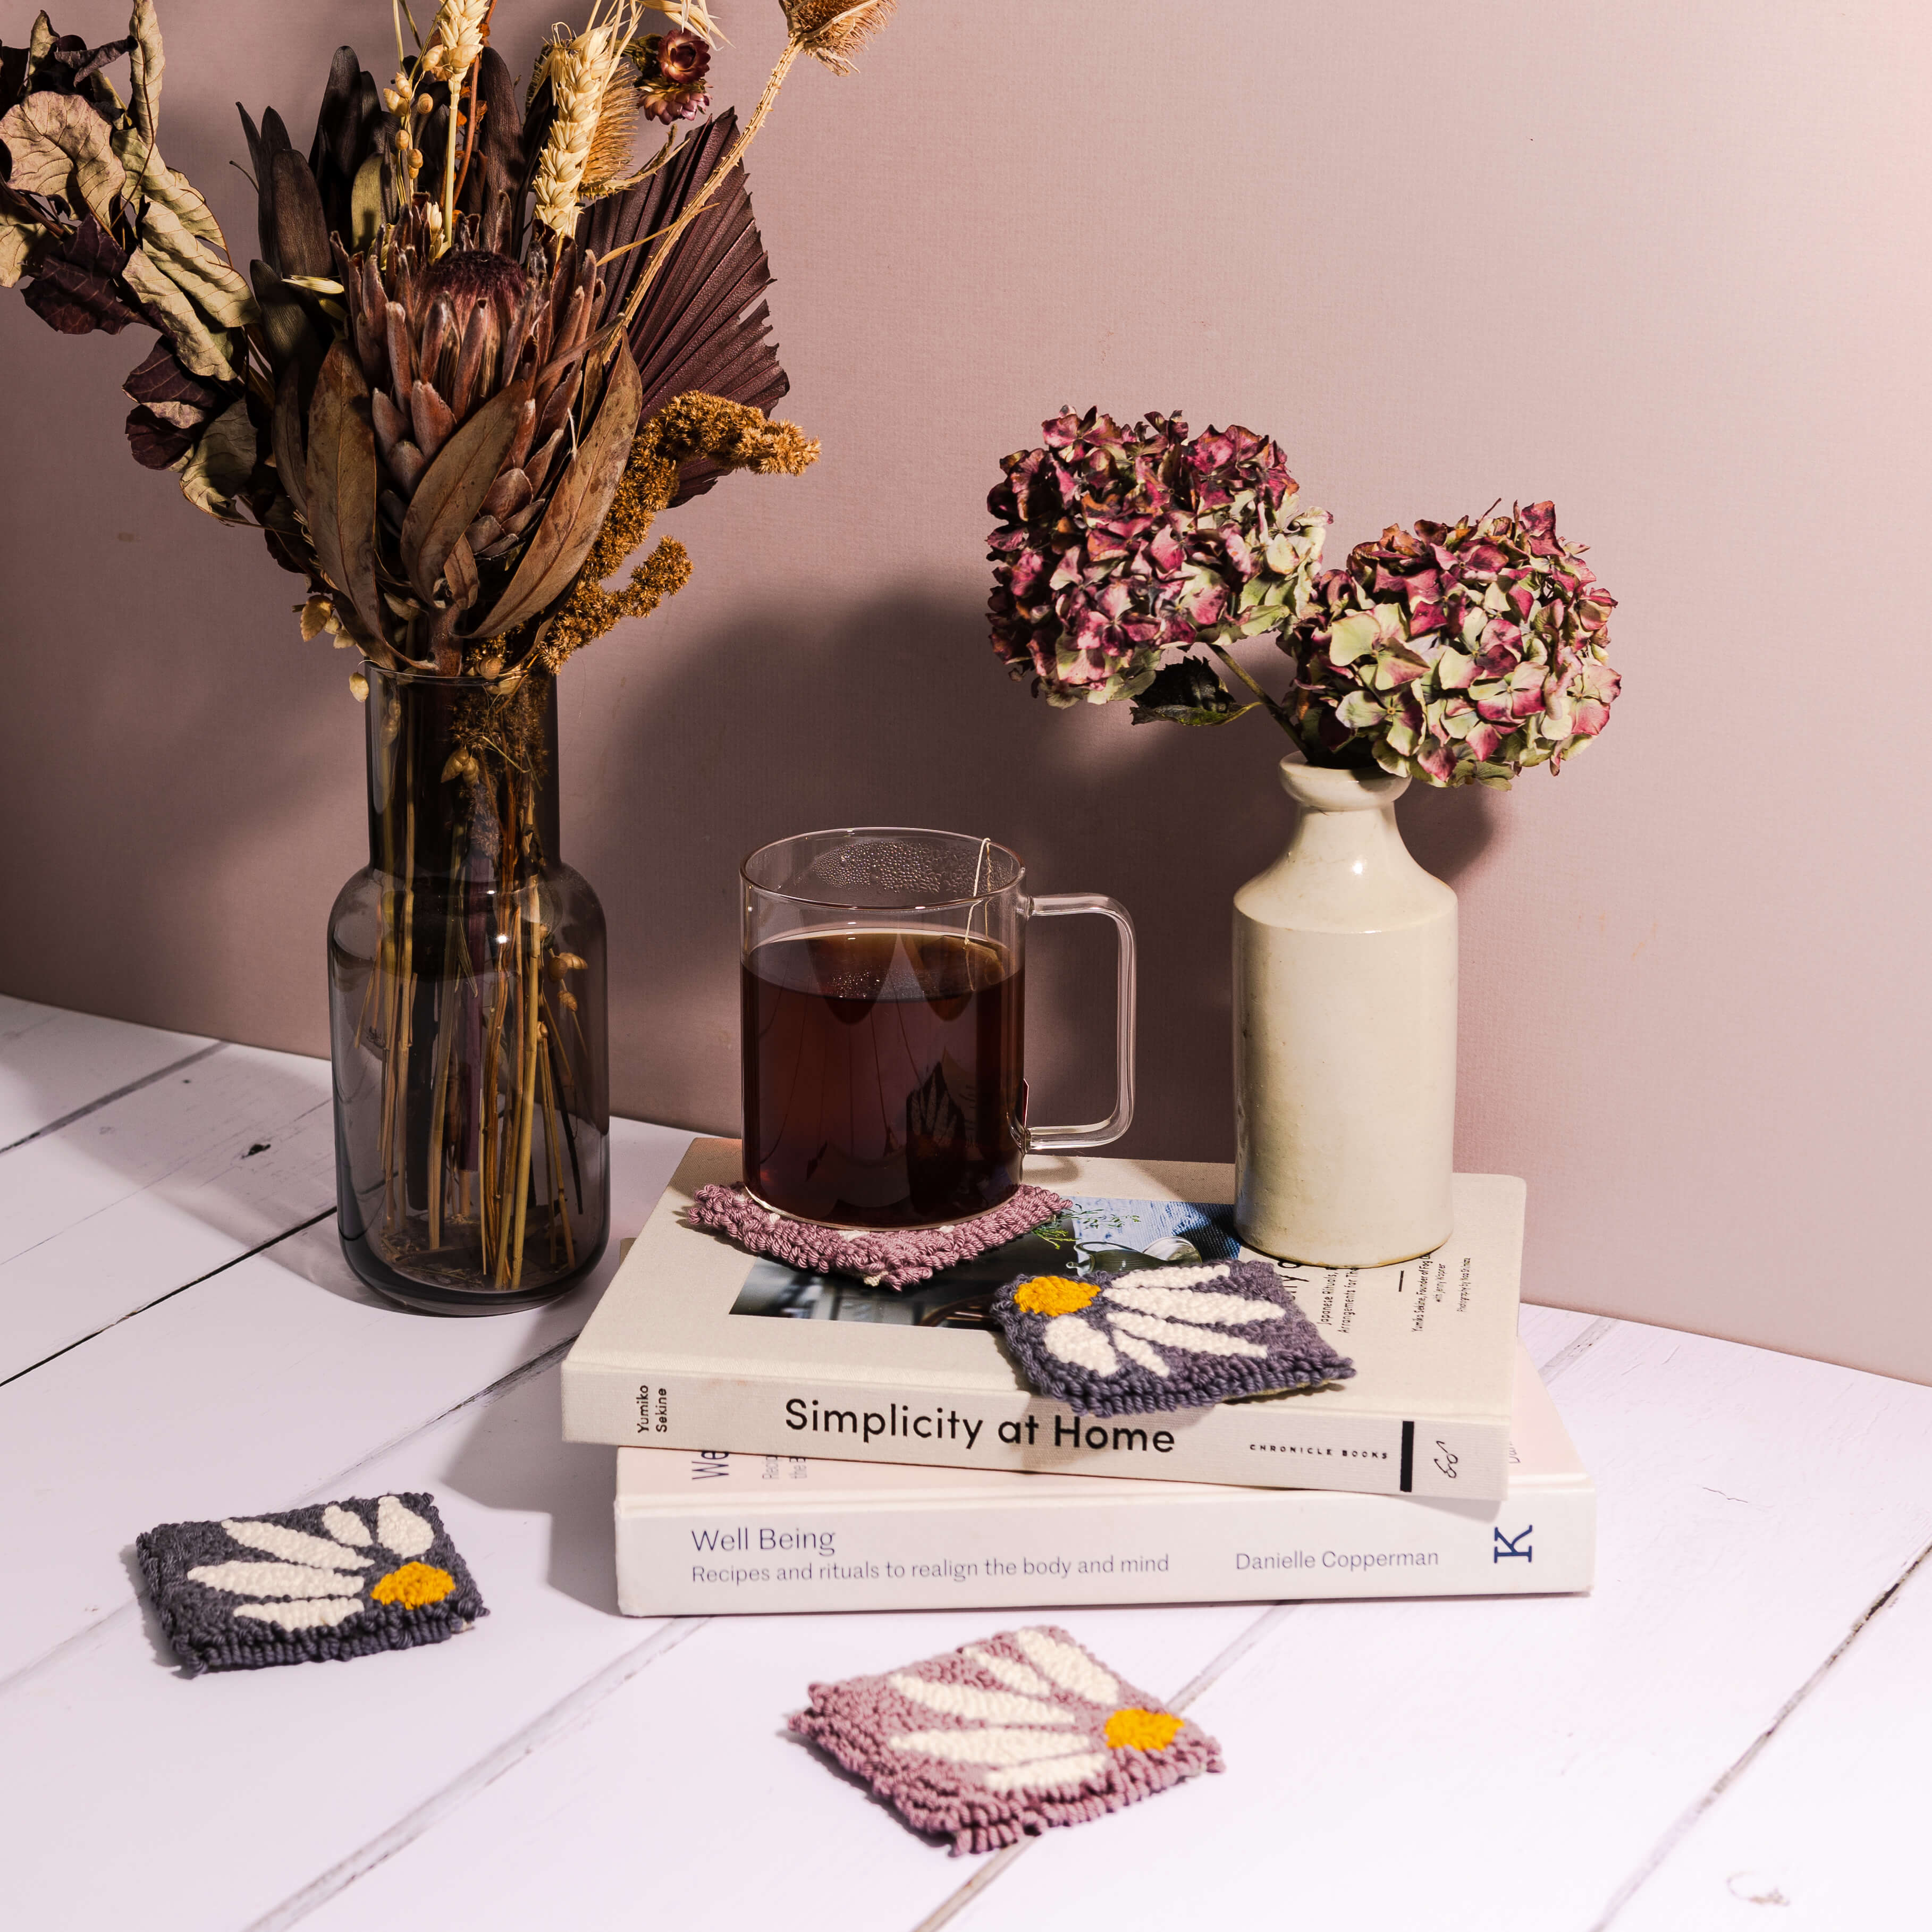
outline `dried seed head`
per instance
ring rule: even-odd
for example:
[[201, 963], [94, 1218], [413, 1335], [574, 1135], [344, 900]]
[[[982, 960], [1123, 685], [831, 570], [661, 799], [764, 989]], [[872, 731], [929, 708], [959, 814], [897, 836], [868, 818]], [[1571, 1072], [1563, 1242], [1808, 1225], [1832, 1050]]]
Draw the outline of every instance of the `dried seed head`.
[[841, 74], [853, 72], [851, 56], [886, 22], [896, 0], [780, 0], [792, 38], [803, 50]]
[[480, 57], [487, 34], [486, 24], [492, 0], [442, 0], [431, 32], [422, 64], [428, 71], [451, 82], [453, 88]]
[[352, 694], [358, 703], [365, 703], [368, 698], [370, 688], [367, 676], [359, 670], [352, 674], [350, 682], [350, 687]]
[[556, 111], [535, 177], [537, 220], [562, 236], [575, 235], [579, 200], [608, 91], [635, 29], [638, 10], [634, 0], [620, 0], [600, 21], [596, 16], [581, 34], [552, 44], [544, 57], [543, 70], [551, 88]]
[[638, 91], [620, 68], [605, 88], [585, 166], [583, 188], [586, 194], [594, 193], [600, 184], [618, 179], [630, 173], [638, 107]]

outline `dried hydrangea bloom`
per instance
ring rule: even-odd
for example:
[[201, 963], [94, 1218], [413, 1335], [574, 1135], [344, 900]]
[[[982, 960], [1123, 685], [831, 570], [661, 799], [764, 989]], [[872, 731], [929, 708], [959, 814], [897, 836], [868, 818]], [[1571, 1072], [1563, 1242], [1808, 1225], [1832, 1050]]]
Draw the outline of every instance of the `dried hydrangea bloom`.
[[1328, 519], [1324, 512], [1300, 507], [1280, 446], [1238, 425], [1190, 440], [1185, 421], [1154, 413], [1127, 430], [1092, 410], [1082, 417], [1067, 411], [1043, 425], [1044, 445], [1004, 458], [1005, 479], [989, 494], [988, 508], [1001, 522], [988, 541], [996, 582], [989, 606], [994, 647], [1016, 678], [1030, 677], [1050, 704], [1103, 703], [1137, 695], [1154, 681], [1165, 653], [1198, 643], [1277, 629], [1306, 608]]
[[1475, 782], [1504, 788], [1522, 768], [1547, 763], [1553, 771], [1604, 729], [1621, 681], [1606, 660], [1609, 615], [1616, 601], [1600, 589], [1579, 549], [1557, 538], [1553, 505], [1547, 500], [1513, 512], [1447, 525], [1419, 520], [1412, 532], [1393, 526], [1318, 580], [1315, 608], [1282, 643], [1298, 666], [1287, 707], [1292, 730], [1314, 760], [1333, 765], [1370, 757], [1384, 770], [1443, 788]]

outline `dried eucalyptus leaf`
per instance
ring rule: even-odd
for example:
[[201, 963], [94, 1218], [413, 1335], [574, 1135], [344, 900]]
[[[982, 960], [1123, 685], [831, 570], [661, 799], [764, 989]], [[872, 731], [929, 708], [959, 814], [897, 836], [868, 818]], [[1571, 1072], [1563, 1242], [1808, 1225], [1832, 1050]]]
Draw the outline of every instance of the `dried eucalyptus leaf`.
[[23, 293], [27, 304], [50, 326], [62, 332], [78, 334], [100, 330], [113, 334], [140, 317], [127, 299], [126, 256], [91, 215], [84, 216], [72, 233], [53, 238], [32, 260], [33, 278]]
[[148, 407], [140, 406], [130, 412], [124, 424], [133, 456], [142, 466], [158, 471], [172, 470], [181, 464], [192, 448], [200, 430], [200, 420], [185, 425], [164, 419]]
[[428, 467], [412, 494], [398, 542], [404, 566], [420, 596], [431, 600], [452, 548], [478, 514], [510, 448], [531, 389], [525, 380], [502, 391], [454, 432]]
[[235, 508], [235, 500], [245, 488], [254, 469], [256, 452], [256, 432], [249, 418], [245, 400], [238, 399], [209, 424], [188, 457], [182, 472], [182, 490], [189, 501], [223, 521], [238, 524], [246, 520]]
[[148, 256], [188, 296], [211, 322], [224, 329], [243, 328], [256, 316], [256, 305], [247, 282], [224, 262], [218, 259], [184, 226], [171, 209], [158, 200], [151, 200], [142, 209], [140, 232], [142, 247]]
[[0, 288], [15, 286], [34, 248], [49, 238], [50, 231], [42, 225], [0, 212]]
[[129, 106], [132, 124], [150, 156], [153, 154], [158, 136], [158, 117], [165, 58], [154, 0], [136, 0], [129, 26], [134, 45], [130, 56], [131, 91]]
[[160, 202], [188, 232], [226, 254], [226, 237], [205, 200], [186, 176], [164, 166], [157, 153], [151, 158], [151, 163], [142, 184], [144, 194], [151, 200]]
[[221, 411], [232, 398], [229, 388], [192, 375], [182, 367], [166, 338], [158, 340], [148, 354], [123, 382], [123, 392], [160, 421], [192, 430]]
[[138, 247], [130, 254], [122, 275], [128, 286], [144, 304], [158, 314], [184, 365], [194, 374], [233, 381], [236, 375], [225, 338], [210, 329], [194, 302], [163, 268]]
[[125, 189], [126, 171], [113, 152], [109, 125], [87, 101], [79, 96], [49, 91], [28, 94], [0, 120], [0, 137], [13, 158], [10, 184], [19, 192], [64, 198], [77, 214], [85, 208], [104, 229], [110, 227], [112, 203]]
[[382, 604], [376, 575], [376, 524], [378, 478], [374, 430], [370, 419], [367, 385], [352, 354], [339, 341], [331, 350], [320, 370], [311, 406], [304, 480], [310, 533], [322, 574], [346, 598], [369, 637], [382, 638]]
[[637, 428], [642, 393], [639, 374], [627, 343], [621, 344], [596, 422], [560, 482], [509, 586], [490, 613], [473, 628], [472, 635], [485, 638], [503, 634], [538, 614], [568, 590], [586, 560], [623, 474]]

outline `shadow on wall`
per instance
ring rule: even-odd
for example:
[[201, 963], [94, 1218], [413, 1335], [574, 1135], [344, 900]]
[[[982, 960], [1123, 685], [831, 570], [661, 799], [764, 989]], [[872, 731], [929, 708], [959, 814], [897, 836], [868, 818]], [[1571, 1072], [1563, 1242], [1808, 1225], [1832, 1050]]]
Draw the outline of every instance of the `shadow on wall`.
[[[752, 848], [792, 832], [841, 824], [906, 824], [990, 835], [1022, 854], [1033, 890], [1108, 892], [1129, 905], [1140, 946], [1139, 1122], [1118, 1150], [1148, 1156], [1232, 1159], [1229, 902], [1235, 889], [1280, 853], [1292, 812], [1274, 776], [1282, 742], [1258, 717], [1216, 731], [1131, 725], [1124, 706], [1057, 712], [1000, 674], [975, 594], [939, 596], [923, 588], [856, 603], [831, 620], [802, 621], [786, 612], [736, 617], [668, 651], [670, 638], [613, 638], [612, 650], [638, 652], [611, 701], [617, 754], [588, 801], [566, 796], [566, 847], [602, 896], [611, 927], [614, 1108], [716, 1132], [738, 1130], [736, 866]], [[1102, 922], [1073, 920], [1040, 929], [1028, 942], [1028, 1069], [1036, 1121], [1096, 1118], [1112, 1104], [1112, 941]], [[1420, 862], [1451, 883], [1480, 856], [1493, 832], [1487, 797], [1467, 792], [1405, 800], [1402, 827]], [[573, 783], [566, 709], [565, 783]]]

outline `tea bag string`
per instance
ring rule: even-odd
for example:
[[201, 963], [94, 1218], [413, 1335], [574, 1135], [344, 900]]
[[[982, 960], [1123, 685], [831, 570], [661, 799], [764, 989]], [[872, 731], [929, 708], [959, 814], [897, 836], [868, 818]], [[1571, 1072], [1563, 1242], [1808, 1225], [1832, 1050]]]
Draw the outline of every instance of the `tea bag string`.
[[[990, 836], [982, 836], [976, 861], [975, 872], [970, 895], [976, 902], [980, 899], [981, 877], [987, 869], [990, 854]], [[972, 922], [975, 911], [982, 909], [977, 905], [969, 908], [966, 934], [970, 938]], [[986, 914], [986, 936], [990, 942], [990, 912]]]

